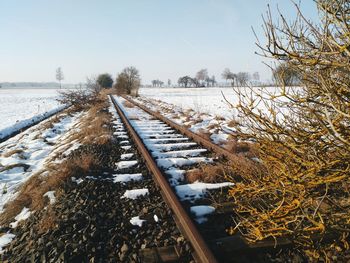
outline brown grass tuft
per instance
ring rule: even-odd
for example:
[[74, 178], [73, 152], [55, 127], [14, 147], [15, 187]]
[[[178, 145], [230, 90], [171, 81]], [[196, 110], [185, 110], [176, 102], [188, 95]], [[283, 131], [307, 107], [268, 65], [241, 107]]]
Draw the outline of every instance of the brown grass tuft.
[[15, 154], [19, 154], [24, 152], [24, 150], [22, 149], [16, 149], [9, 151], [3, 154], [3, 157], [7, 157], [6, 158], [11, 156]]
[[123, 104], [126, 108], [133, 108], [136, 106], [134, 104], [128, 101], [124, 101]]
[[229, 169], [226, 165], [222, 164], [217, 164], [213, 165], [202, 165], [200, 168], [187, 171], [188, 172], [184, 175], [188, 183], [192, 183], [196, 181], [199, 181], [207, 183], [211, 183], [220, 181], [224, 179], [226, 174], [228, 173], [228, 169]]
[[237, 154], [241, 154], [247, 157], [252, 158], [258, 156], [258, 151], [257, 147], [254, 143], [244, 142], [240, 142], [236, 141], [238, 140], [232, 139], [225, 142], [224, 147], [225, 148], [231, 152]]

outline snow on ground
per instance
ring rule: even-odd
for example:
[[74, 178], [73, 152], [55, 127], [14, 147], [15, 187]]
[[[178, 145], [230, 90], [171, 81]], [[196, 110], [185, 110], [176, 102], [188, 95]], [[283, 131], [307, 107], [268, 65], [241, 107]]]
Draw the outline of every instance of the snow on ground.
[[213, 189], [217, 189], [225, 187], [233, 186], [234, 184], [229, 182], [219, 183], [211, 183], [195, 182], [191, 184], [189, 184], [179, 185], [175, 187], [177, 194], [181, 200], [187, 200], [194, 201], [194, 200], [202, 198], [206, 194], [208, 190]]
[[[229, 135], [233, 135], [235, 131], [235, 127], [232, 127], [232, 123], [233, 117], [225, 119], [221, 116], [216, 116], [213, 114], [196, 112], [195, 110], [188, 110], [184, 111], [182, 108], [175, 104], [170, 104], [166, 102], [160, 102], [150, 98], [141, 97], [137, 98], [132, 98], [137, 102], [143, 104], [147, 107], [156, 112], [160, 112], [167, 118], [182, 126], [186, 126], [191, 131], [195, 133], [199, 133], [202, 137], [204, 134], [215, 135], [210, 138], [213, 142], [219, 145], [225, 145], [229, 138]], [[181, 138], [174, 138], [173, 141], [175, 142], [181, 140]]]
[[55, 191], [49, 191], [45, 193], [44, 196], [49, 198], [49, 200], [50, 204], [54, 204], [56, 200], [54, 193], [55, 195]]
[[191, 213], [193, 213], [196, 217], [196, 221], [200, 224], [206, 222], [207, 220], [206, 216], [213, 213], [215, 210], [215, 208], [211, 206], [203, 205], [200, 205], [196, 206], [192, 206], [190, 209]]
[[[237, 110], [231, 107], [239, 104], [239, 98], [231, 87], [191, 88], [140, 88], [141, 97], [134, 99], [154, 111], [161, 112], [164, 116], [178, 124], [186, 126], [193, 132], [198, 133], [203, 136], [209, 135], [214, 143], [223, 146], [230, 140], [230, 135], [235, 135], [237, 125], [238, 122], [242, 124], [239, 128], [244, 129], [246, 120]], [[279, 90], [274, 87], [253, 87], [254, 93], [250, 93], [250, 88], [245, 88], [240, 88], [245, 95], [245, 100], [252, 95], [255, 100], [254, 105], [256, 113], [260, 111], [269, 116], [271, 113], [268, 105], [261, 103], [260, 96], [272, 95], [276, 95]], [[279, 113], [276, 117], [283, 122], [283, 116]], [[280, 108], [281, 112], [287, 113], [288, 109], [284, 108]], [[295, 88], [290, 88], [290, 92], [295, 91]], [[275, 99], [280, 102], [286, 99]]]
[[18, 130], [26, 126], [34, 121], [39, 120], [46, 116], [45, 113], [52, 113], [63, 107], [55, 100], [58, 95], [57, 89], [0, 89], [0, 120], [1, 118], [0, 127], [0, 139], [9, 135], [15, 130]]
[[140, 189], [126, 190], [127, 191], [123, 194], [122, 198], [126, 198], [135, 200], [136, 199], [139, 197], [144, 196], [149, 194], [149, 192], [147, 188], [142, 188], [144, 189]]
[[176, 105], [183, 109], [192, 109], [197, 112], [204, 113], [208, 113], [215, 116], [216, 115], [222, 116], [230, 119], [234, 117], [234, 113], [225, 101], [223, 97], [221, 92], [223, 92], [226, 98], [231, 102], [238, 102], [232, 88], [227, 87], [219, 88], [212, 87], [210, 88], [140, 88], [139, 94], [146, 97], [159, 100]]
[[20, 213], [14, 218], [15, 220], [15, 222], [10, 223], [10, 227], [12, 228], [16, 228], [19, 222], [23, 220], [25, 220], [29, 217], [31, 213], [29, 209], [29, 208], [24, 207]]
[[116, 163], [117, 169], [118, 170], [130, 168], [136, 165], [137, 163], [138, 165], [138, 161], [136, 160], [132, 160], [130, 161], [121, 161]]
[[[221, 116], [227, 119], [237, 119], [237, 112], [231, 108], [229, 104], [238, 105], [239, 99], [231, 87], [219, 87], [197, 88], [148, 88], [144, 87], [140, 89], [139, 94], [145, 97], [163, 101], [175, 105], [184, 110], [191, 109], [198, 113], [206, 113], [215, 116]], [[275, 87], [266, 87], [262, 88], [258, 87], [254, 87], [255, 92], [260, 95], [266, 92], [270, 94], [276, 94], [277, 90]], [[268, 111], [264, 105], [263, 105], [258, 105], [258, 108]], [[241, 88], [249, 94], [249, 89], [242, 87]], [[224, 98], [224, 95], [227, 100], [228, 104]]]
[[13, 239], [15, 236], [16, 235], [9, 233], [7, 233], [0, 236], [0, 255], [3, 251], [3, 247], [4, 247], [10, 243], [11, 243]]
[[132, 153], [128, 153], [126, 154], [121, 154], [120, 160], [121, 159], [122, 160], [126, 160], [131, 158], [135, 155]]
[[121, 183], [125, 183], [131, 181], [138, 181], [142, 180], [142, 174], [140, 173], [136, 173], [138, 174], [117, 174], [113, 175], [113, 180], [116, 184], [117, 182]]
[[0, 191], [2, 192], [0, 196], [0, 212], [2, 211], [5, 204], [16, 196], [18, 188], [22, 184], [33, 175], [42, 171], [48, 160], [49, 162], [61, 148], [61, 143], [65, 145], [67, 137], [70, 133], [78, 131], [73, 127], [77, 124], [81, 114], [74, 114], [76, 115], [60, 117], [62, 118], [50, 128], [43, 130], [37, 127], [33, 127], [27, 130], [23, 133], [19, 134], [0, 144]]
[[[174, 144], [174, 140], [179, 141], [182, 146], [187, 145], [182, 141], [187, 141], [189, 138], [181, 137], [176, 137], [170, 136], [167, 139], [163, 138], [150, 139], [148, 136], [169, 131], [173, 132], [171, 128], [165, 125], [160, 120], [153, 120], [152, 116], [137, 107], [124, 107], [122, 103], [126, 100], [117, 96], [113, 96], [121, 109], [130, 120], [130, 115], [136, 118], [129, 121], [145, 144], [147, 149], [151, 151], [152, 155], [156, 157], [156, 162], [159, 167], [163, 169], [165, 173], [169, 176], [169, 183], [174, 186], [177, 194], [181, 200], [188, 200], [193, 201], [204, 197], [209, 189], [218, 189], [224, 187], [228, 187], [234, 184], [229, 182], [215, 183], [210, 183], [196, 182], [189, 184], [180, 185], [184, 178], [185, 170], [177, 169], [180, 167], [201, 163], [211, 163], [215, 161], [212, 158], [204, 157], [188, 157], [200, 153], [206, 152], [206, 149], [181, 150], [166, 152], [161, 153], [158, 148], [153, 146], [163, 143], [167, 144], [171, 141], [170, 150]], [[194, 208], [193, 212], [198, 214], [197, 218], [200, 223], [204, 222], [206, 220], [205, 215], [209, 213], [210, 208], [198, 207], [200, 208]], [[133, 193], [134, 190], [130, 190], [125, 193], [123, 197], [136, 198]], [[127, 161], [120, 161], [116, 166], [123, 165]], [[136, 193], [137, 197], [139, 189], [138, 189]]]
[[130, 220], [130, 222], [132, 225], [142, 227], [142, 226], [145, 221], [146, 220], [142, 220], [138, 217], [140, 216], [135, 216], [137, 217], [132, 217]]
[[156, 161], [158, 166], [165, 169], [168, 169], [172, 167], [176, 167], [187, 166], [199, 163], [208, 163], [212, 162], [212, 159], [211, 158], [203, 157], [183, 158], [179, 158], [165, 158], [157, 159]]

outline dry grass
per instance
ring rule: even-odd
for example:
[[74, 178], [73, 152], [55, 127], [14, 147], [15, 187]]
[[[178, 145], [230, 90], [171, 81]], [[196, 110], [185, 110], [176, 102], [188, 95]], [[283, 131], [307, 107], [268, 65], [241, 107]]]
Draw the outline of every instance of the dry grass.
[[197, 169], [190, 170], [186, 172], [185, 176], [186, 180], [188, 183], [192, 183], [196, 181], [199, 181], [207, 183], [212, 183], [216, 182], [221, 181], [225, 178], [226, 172], [229, 168], [227, 166], [223, 164], [219, 164], [211, 165], [206, 164], [201, 166]]
[[29, 165], [22, 163], [16, 163], [18, 164], [13, 164], [5, 166], [0, 168], [0, 173], [14, 168], [22, 167], [24, 170], [25, 171], [30, 167]]
[[[45, 167], [46, 170], [34, 175], [23, 184], [20, 188], [17, 197], [12, 201], [6, 204], [4, 212], [0, 216], [0, 224], [3, 225], [9, 224], [15, 216], [19, 214], [24, 207], [28, 207], [32, 210], [37, 210], [42, 209], [48, 205], [48, 198], [42, 196], [49, 191], [56, 191], [56, 197], [61, 193], [60, 188], [67, 180], [74, 176], [84, 176], [100, 165], [100, 157], [92, 153], [82, 153], [74, 155], [58, 164], [48, 162]], [[82, 144], [109, 144], [112, 137], [112, 131], [109, 127], [110, 123], [110, 115], [106, 111], [107, 103], [101, 103], [92, 107], [82, 119], [80, 125], [80, 131], [76, 133], [72, 133], [65, 142], [66, 145], [75, 140]], [[54, 215], [50, 215], [43, 221], [42, 230], [52, 227], [55, 223]], [[18, 164], [1, 168], [6, 170], [17, 167], [28, 168], [23, 164]], [[51, 159], [53, 160], [58, 156], [55, 156]]]
[[224, 143], [223, 147], [229, 151], [236, 154], [243, 155], [249, 158], [257, 157], [258, 155], [258, 149], [256, 144], [247, 142], [240, 142], [233, 138], [231, 138]]
[[6, 204], [4, 213], [1, 214], [0, 219], [0, 224], [8, 224], [24, 207], [28, 207], [32, 210], [38, 210], [44, 208], [48, 203], [48, 199], [43, 196], [46, 192], [59, 189], [67, 179], [77, 175], [82, 176], [87, 175], [89, 171], [98, 166], [100, 162], [97, 156], [90, 154], [75, 155], [72, 159], [68, 159], [62, 162], [59, 166], [52, 166], [48, 169], [49, 175], [44, 177], [42, 174], [37, 174], [33, 176], [23, 184], [16, 199]]
[[136, 106], [134, 104], [128, 101], [124, 101], [123, 104], [126, 108], [133, 108]]
[[15, 154], [20, 154], [24, 152], [24, 150], [22, 149], [13, 149], [15, 150], [11, 150], [3, 154], [3, 157], [7, 158]]
[[227, 124], [228, 127], [234, 128], [238, 126], [240, 124], [235, 120], [230, 120]]

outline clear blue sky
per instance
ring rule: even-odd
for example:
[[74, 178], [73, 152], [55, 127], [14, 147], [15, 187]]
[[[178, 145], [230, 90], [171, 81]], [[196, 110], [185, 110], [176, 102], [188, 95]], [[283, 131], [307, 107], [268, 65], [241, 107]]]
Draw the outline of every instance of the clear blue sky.
[[[216, 74], [218, 80], [224, 68], [228, 67], [233, 71], [259, 71], [263, 78], [270, 78], [270, 73], [261, 62], [262, 58], [255, 55], [255, 38], [251, 29], [251, 25], [261, 34], [262, 14], [266, 11], [268, 2], [275, 11], [277, 3], [282, 12], [293, 15], [294, 11], [290, 0], [83, 0], [0, 0], [0, 82], [11, 81], [55, 81], [55, 69], [60, 65], [65, 75], [64, 83], [76, 83], [85, 81], [86, 76], [107, 72], [114, 76], [126, 66], [133, 65], [139, 69], [144, 83], [149, 83], [153, 78], [165, 81], [169, 78], [174, 82], [183, 74], [194, 75], [200, 68], [207, 68], [210, 75]], [[302, 6], [306, 16], [315, 16], [315, 5], [312, 0], [302, 0]]]

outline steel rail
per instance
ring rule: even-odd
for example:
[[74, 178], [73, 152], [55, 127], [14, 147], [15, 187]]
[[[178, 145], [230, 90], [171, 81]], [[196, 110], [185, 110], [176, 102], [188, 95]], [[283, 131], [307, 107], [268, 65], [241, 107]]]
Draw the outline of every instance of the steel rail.
[[215, 257], [209, 248], [201, 235], [197, 229], [193, 222], [184, 209], [170, 185], [166, 178], [165, 178], [139, 136], [132, 126], [128, 119], [112, 95], [111, 99], [119, 115], [134, 141], [139, 151], [142, 155], [145, 160], [146, 164], [148, 168], [152, 173], [155, 180], [161, 189], [161, 192], [165, 200], [168, 205], [172, 210], [176, 219], [179, 229], [183, 232], [184, 236], [188, 239], [192, 246], [195, 252], [195, 258], [198, 262], [205, 263], [216, 263], [217, 261]]
[[190, 138], [197, 143], [221, 156], [222, 156], [231, 161], [236, 162], [239, 160], [237, 156], [226, 149], [219, 146], [195, 133], [180, 125], [163, 116], [161, 114], [151, 110], [145, 106], [125, 96], [121, 96], [125, 99], [136, 106], [140, 108], [154, 117], [162, 121], [178, 131], [182, 134]]

